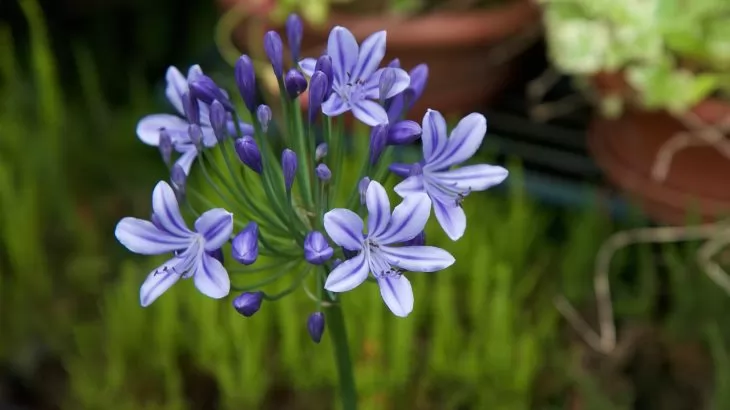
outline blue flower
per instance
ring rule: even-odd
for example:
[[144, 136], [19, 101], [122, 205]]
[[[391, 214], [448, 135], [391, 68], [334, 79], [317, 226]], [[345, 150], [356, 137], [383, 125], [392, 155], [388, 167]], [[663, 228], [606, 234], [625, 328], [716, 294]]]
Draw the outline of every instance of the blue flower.
[[411, 285], [407, 278], [403, 275], [403, 271], [434, 272], [451, 266], [455, 260], [451, 254], [440, 248], [429, 246], [392, 246], [412, 239], [423, 231], [430, 214], [431, 202], [426, 194], [416, 193], [407, 197], [391, 212], [390, 203], [385, 189], [376, 181], [372, 181], [367, 188], [366, 197], [366, 205], [368, 212], [368, 234], [363, 234], [363, 220], [355, 213], [346, 209], [334, 209], [326, 213], [324, 217], [325, 230], [333, 241], [347, 250], [358, 252], [355, 256], [338, 265], [329, 275], [324, 288], [333, 292], [343, 292], [351, 290], [365, 281], [370, 271], [379, 284], [381, 295], [385, 303], [396, 316], [405, 317], [412, 311], [414, 299]]
[[[359, 46], [353, 34], [346, 28], [338, 26], [332, 29], [329, 36], [327, 48], [327, 53], [332, 59], [333, 76], [332, 93], [322, 106], [323, 113], [328, 116], [336, 116], [351, 110], [354, 116], [367, 125], [372, 126], [388, 122], [388, 117], [385, 109], [376, 102], [381, 99], [388, 99], [400, 93], [408, 87], [410, 80], [408, 73], [400, 68], [390, 68], [395, 73], [395, 79], [386, 96], [380, 96], [380, 77], [383, 72], [384, 68], [378, 68], [385, 54], [386, 44], [386, 32], [382, 31], [372, 34]], [[302, 60], [299, 64], [301, 68], [309, 77], [315, 72], [316, 59], [309, 58]]]
[[129, 217], [123, 218], [116, 226], [115, 235], [119, 242], [132, 252], [145, 255], [156, 255], [174, 253], [173, 257], [148, 275], [140, 290], [140, 303], [144, 307], [149, 305], [180, 279], [192, 277], [195, 285], [202, 294], [217, 299], [227, 296], [230, 290], [230, 280], [224, 267], [212, 254], [228, 241], [233, 229], [233, 215], [222, 208], [212, 209], [202, 214], [194, 223], [195, 231], [188, 228], [180, 213], [178, 202], [172, 189], [166, 182], [160, 180], [153, 192], [152, 202], [153, 214], [152, 221]]
[[[473, 113], [463, 118], [452, 131], [450, 137], [447, 137], [446, 121], [438, 111], [428, 110], [423, 119], [422, 130], [423, 161], [410, 167], [410, 175], [395, 187], [396, 194], [406, 198], [415, 193], [426, 192], [432, 201], [435, 215], [446, 234], [453, 240], [459, 239], [464, 233], [466, 226], [466, 217], [461, 205], [462, 200], [472, 191], [482, 191], [500, 183], [508, 176], [508, 171], [503, 167], [484, 164], [466, 166], [455, 169], [450, 168], [466, 161], [474, 155], [480, 146], [487, 130], [486, 118], [481, 114]], [[391, 168], [391, 170], [402, 175], [402, 164]]]
[[[188, 83], [203, 75], [202, 69], [197, 65], [193, 65], [188, 71], [187, 79], [182, 75], [178, 69], [172, 66], [168, 68], [166, 76], [166, 96], [179, 115], [169, 114], [153, 114], [146, 116], [139, 121], [136, 129], [138, 137], [146, 144], [158, 147], [160, 130], [165, 129], [168, 133], [175, 149], [181, 155], [176, 162], [188, 175], [192, 164], [197, 156], [197, 151], [188, 134], [188, 122], [185, 118], [185, 113], [183, 105], [183, 96], [190, 92]], [[213, 147], [218, 142], [210, 122], [209, 106], [202, 102], [198, 103], [204, 146]], [[229, 115], [228, 121], [229, 133], [235, 134], [235, 124]], [[249, 134], [253, 134], [253, 129], [250, 125], [241, 123], [241, 125]]]

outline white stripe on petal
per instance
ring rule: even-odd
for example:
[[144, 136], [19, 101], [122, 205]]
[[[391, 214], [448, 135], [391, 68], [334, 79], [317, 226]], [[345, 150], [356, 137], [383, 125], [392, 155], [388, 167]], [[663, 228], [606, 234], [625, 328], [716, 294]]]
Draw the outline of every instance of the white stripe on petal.
[[358, 59], [359, 51], [359, 47], [353, 34], [347, 29], [340, 26], [335, 26], [331, 31], [328, 39], [327, 54], [331, 56], [334, 76], [334, 84], [339, 85], [344, 85], [349, 81], [348, 76], [353, 70]]
[[505, 180], [508, 175], [508, 171], [504, 167], [484, 164], [479, 164], [446, 171], [431, 173], [429, 176], [437, 183], [463, 191], [482, 191], [499, 184]]
[[365, 80], [377, 70], [385, 54], [386, 48], [386, 30], [374, 33], [364, 40], [360, 46], [357, 63], [351, 73], [351, 79], [356, 81], [359, 80]]
[[224, 209], [218, 208], [204, 212], [195, 222], [195, 230], [205, 238], [205, 250], [211, 252], [220, 248], [229, 240], [233, 229], [233, 215]]
[[366, 204], [368, 212], [368, 237], [374, 237], [385, 231], [390, 220], [391, 209], [389, 199], [387, 193], [381, 184], [376, 181], [372, 181], [369, 185], [366, 194]]
[[387, 230], [376, 236], [376, 239], [379, 244], [385, 245], [403, 242], [411, 239], [423, 231], [430, 215], [431, 201], [425, 193], [416, 193], [411, 195], [406, 196], [403, 200], [393, 211]]
[[452, 131], [445, 149], [436, 154], [433, 158], [427, 161], [428, 162], [424, 168], [434, 171], [450, 167], [450, 166], [462, 163], [472, 157], [480, 147], [487, 130], [487, 124], [486, 119], [482, 114], [476, 113], [472, 113], [463, 118]]
[[180, 212], [178, 203], [174, 192], [167, 182], [161, 180], [156, 186], [153, 192], [152, 207], [162, 229], [166, 230], [173, 235], [183, 237], [188, 237], [193, 234], [187, 227]]
[[311, 77], [314, 72], [316, 65], [317, 60], [313, 58], [305, 58], [298, 63], [299, 66], [302, 71], [306, 76]]
[[162, 270], [164, 266], [175, 264], [175, 258], [173, 258], [148, 275], [146, 279], [143, 283], [140, 289], [140, 303], [142, 307], [147, 307], [179, 280], [181, 275], [171, 270]]
[[446, 268], [450, 266], [455, 262], [455, 258], [448, 252], [440, 248], [431, 246], [415, 246], [393, 247], [381, 246], [380, 249], [391, 265], [408, 271], [417, 272], [435, 272]]
[[361, 218], [351, 210], [341, 208], [337, 208], [327, 212], [324, 216], [324, 226], [326, 231], [329, 236], [336, 244], [353, 251], [362, 249], [362, 243], [364, 238], [363, 233], [363, 222]]
[[414, 303], [414, 297], [411, 285], [407, 278], [401, 274], [397, 276], [384, 277], [378, 278], [381, 295], [385, 303], [394, 314], [399, 317], [406, 317], [412, 312]]
[[462, 237], [466, 228], [466, 217], [462, 208], [453, 200], [446, 198], [441, 199], [433, 198], [434, 213], [440, 225], [449, 238], [455, 241]]
[[158, 146], [159, 142], [159, 137], [161, 129], [167, 129], [173, 141], [180, 140], [180, 135], [187, 134], [188, 123], [183, 119], [177, 116], [169, 114], [152, 114], [144, 117], [138, 122], [136, 130], [138, 138], [147, 145]]
[[193, 277], [194, 284], [200, 292], [207, 296], [215, 299], [219, 299], [228, 295], [230, 291], [230, 280], [227, 272], [221, 263], [216, 259], [206, 253], [202, 253], [197, 263]]
[[422, 175], [415, 175], [407, 178], [395, 186], [394, 189], [395, 192], [402, 197], [417, 193], [425, 192], [425, 188], [423, 183], [423, 179]]
[[438, 111], [428, 109], [422, 121], [422, 139], [424, 158], [426, 162], [426, 167], [435, 158], [437, 158], [439, 154], [447, 145], [447, 131], [445, 119], [443, 117]]
[[364, 99], [353, 103], [351, 108], [354, 116], [362, 122], [372, 127], [382, 124], [388, 124], [388, 118], [387, 113], [384, 108], [374, 101]]
[[358, 286], [366, 280], [369, 272], [369, 265], [365, 257], [364, 252], [360, 252], [359, 254], [352, 258], [343, 262], [330, 272], [325, 283], [324, 288], [329, 291], [334, 292], [345, 292], [353, 289]]
[[121, 220], [117, 225], [115, 231], [115, 235], [119, 242], [132, 252], [145, 255], [158, 255], [184, 249], [188, 247], [191, 241], [188, 238], [173, 236], [166, 232], [162, 231], [148, 221], [136, 218], [126, 217]]

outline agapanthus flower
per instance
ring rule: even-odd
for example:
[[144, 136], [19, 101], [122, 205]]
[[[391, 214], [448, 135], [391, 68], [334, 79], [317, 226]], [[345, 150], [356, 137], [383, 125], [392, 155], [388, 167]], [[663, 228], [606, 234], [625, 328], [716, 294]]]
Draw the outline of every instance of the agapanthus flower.
[[[349, 30], [338, 25], [330, 31], [326, 54], [331, 57], [333, 73], [332, 93], [322, 106], [323, 113], [328, 116], [336, 116], [351, 110], [355, 117], [367, 125], [372, 126], [388, 122], [388, 117], [384, 108], [375, 101], [382, 99], [388, 99], [402, 92], [409, 84], [410, 80], [407, 72], [399, 68], [389, 68], [395, 75], [395, 79], [386, 96], [380, 96], [380, 77], [383, 72], [384, 68], [378, 68], [385, 54], [386, 46], [386, 32], [382, 31], [372, 34], [359, 46], [354, 36]], [[309, 58], [301, 61], [300, 66], [305, 73], [310, 76], [315, 72], [316, 59]]]
[[[169, 66], [166, 76], [167, 83], [165, 93], [168, 100], [179, 115], [169, 114], [153, 114], [146, 116], [140, 120], [137, 126], [137, 135], [144, 143], [154, 146], [159, 146], [160, 130], [165, 129], [170, 137], [174, 148], [180, 155], [176, 162], [188, 173], [198, 153], [196, 148], [190, 139], [188, 131], [189, 124], [186, 118], [183, 103], [183, 96], [190, 92], [189, 83], [198, 77], [204, 75], [199, 65], [194, 65], [188, 69], [187, 78], [183, 76], [177, 68]], [[208, 103], [198, 102], [200, 123], [203, 134], [203, 146], [212, 148], [217, 142], [216, 136], [210, 123]], [[254, 129], [249, 125], [241, 123], [241, 128], [252, 135]], [[229, 115], [229, 129], [231, 134], [235, 134], [235, 124]]]
[[211, 254], [216, 252], [228, 241], [233, 229], [233, 215], [222, 208], [211, 209], [202, 214], [194, 223], [194, 231], [188, 228], [180, 212], [178, 202], [172, 189], [166, 182], [160, 181], [154, 189], [152, 199], [153, 216], [151, 221], [130, 217], [123, 218], [116, 226], [115, 235], [119, 242], [132, 252], [145, 255], [158, 255], [172, 253], [172, 258], [150, 273], [142, 285], [140, 292], [140, 302], [143, 307], [148, 306], [180, 279], [192, 277], [195, 285], [200, 292], [209, 297], [218, 299], [227, 296], [230, 290], [230, 282], [226, 268]]
[[[486, 119], [483, 115], [476, 113], [469, 114], [461, 120], [448, 137], [446, 122], [438, 111], [428, 110], [423, 119], [422, 128], [423, 161], [410, 167], [410, 175], [395, 187], [395, 192], [404, 198], [417, 193], [426, 193], [432, 201], [435, 215], [442, 228], [451, 240], [457, 240], [464, 234], [466, 227], [466, 216], [461, 206], [464, 198], [472, 192], [485, 190], [502, 182], [508, 176], [508, 171], [503, 167], [484, 164], [472, 165], [451, 169], [452, 166], [458, 165], [470, 159], [479, 148], [486, 133], [487, 125]], [[392, 170], [402, 171], [402, 169], [391, 167]]]
[[381, 295], [385, 303], [396, 316], [405, 317], [412, 311], [414, 300], [411, 284], [403, 274], [404, 271], [425, 272], [434, 272], [451, 266], [455, 260], [453, 256], [443, 249], [431, 246], [395, 246], [413, 238], [422, 232], [430, 215], [431, 202], [425, 193], [415, 193], [406, 197], [392, 212], [387, 194], [382, 185], [376, 181], [371, 181], [366, 191], [366, 206], [368, 211], [367, 234], [363, 233], [364, 224], [362, 219], [351, 210], [339, 208], [327, 212], [324, 217], [324, 224], [326, 232], [335, 243], [350, 251], [357, 251], [356, 255], [336, 267], [328, 276], [324, 288], [333, 292], [345, 292], [353, 289], [365, 281], [370, 273], [375, 277], [380, 288]]

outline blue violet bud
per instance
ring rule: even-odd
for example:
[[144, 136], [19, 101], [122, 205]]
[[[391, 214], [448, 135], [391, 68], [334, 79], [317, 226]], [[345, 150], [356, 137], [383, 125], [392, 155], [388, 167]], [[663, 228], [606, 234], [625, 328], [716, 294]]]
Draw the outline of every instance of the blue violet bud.
[[387, 142], [391, 145], [408, 145], [420, 138], [422, 131], [421, 127], [417, 122], [408, 120], [403, 120], [390, 125], [388, 132]]
[[295, 69], [290, 69], [285, 76], [284, 83], [287, 93], [291, 99], [295, 99], [304, 92], [307, 88], [307, 81], [303, 74], [299, 71]]
[[191, 141], [198, 151], [201, 151], [203, 146], [203, 135], [202, 130], [200, 126], [196, 124], [190, 124], [188, 127], [188, 134]]
[[315, 161], [319, 161], [326, 157], [328, 152], [328, 145], [325, 143], [321, 143], [316, 147], [315, 152]]
[[332, 60], [330, 56], [325, 54], [320, 57], [317, 61], [315, 65], [315, 71], [321, 71], [326, 75], [328, 80], [324, 100], [326, 100], [329, 95], [332, 91], [333, 79], [333, 73]]
[[227, 130], [228, 126], [227, 121], [227, 113], [222, 103], [215, 99], [211, 104], [209, 110], [209, 120], [214, 133], [218, 142], [222, 142], [227, 136]]
[[249, 224], [241, 231], [236, 235], [232, 241], [232, 258], [243, 265], [250, 265], [254, 263], [258, 256], [258, 240], [259, 230], [258, 225], [254, 222], [249, 222]]
[[192, 97], [188, 91], [181, 96], [183, 107], [184, 113], [189, 124], [193, 124], [200, 125], [200, 112], [198, 100]]
[[281, 161], [286, 191], [289, 192], [293, 184], [297, 169], [298, 164], [297, 157], [296, 153], [289, 149], [285, 149], [282, 153]]
[[317, 231], [311, 231], [306, 235], [304, 243], [304, 256], [308, 263], [315, 265], [322, 265], [333, 256], [333, 249], [331, 248], [323, 234]]
[[319, 163], [315, 169], [315, 172], [317, 176], [322, 182], [326, 182], [330, 180], [332, 176], [332, 174], [330, 170], [326, 164], [322, 163]]
[[261, 154], [255, 140], [250, 136], [245, 136], [235, 140], [235, 150], [240, 160], [251, 169], [261, 175], [263, 169], [262, 164]]
[[246, 317], [250, 317], [260, 310], [263, 299], [263, 293], [259, 291], [255, 292], [244, 292], [238, 296], [233, 300], [233, 306], [237, 312]]
[[371, 164], [376, 164], [388, 142], [388, 128], [389, 128], [387, 124], [380, 124], [372, 128], [370, 138], [370, 155], [369, 159]]
[[310, 80], [308, 115], [310, 123], [314, 122], [324, 100], [328, 82], [327, 76], [321, 71], [315, 71]]
[[297, 14], [292, 13], [288, 17], [285, 24], [288, 43], [291, 53], [293, 62], [298, 62], [301, 48], [301, 44], [303, 36], [303, 24], [301, 18]]
[[325, 329], [325, 318], [323, 312], [315, 312], [310, 315], [307, 321], [307, 329], [313, 341], [318, 344], [320, 342]]
[[254, 66], [252, 60], [246, 55], [242, 55], [236, 63], [234, 73], [237, 87], [242, 98], [249, 112], [254, 113], [256, 106], [256, 84]]
[[267, 56], [272, 65], [273, 70], [277, 78], [277, 80], [282, 78], [283, 74], [283, 45], [281, 37], [277, 32], [272, 30], [267, 32], [264, 37], [264, 49]]
[[359, 182], [358, 187], [359, 195], [360, 193], [361, 204], [365, 204], [366, 193], [368, 188], [371, 181], [369, 177], [366, 176]]
[[264, 133], [268, 132], [268, 127], [270, 122], [272, 118], [272, 112], [269, 106], [263, 104], [258, 106], [257, 111], [257, 118], [260, 125]]
[[159, 131], [159, 139], [158, 148], [165, 164], [169, 165], [171, 161], [171, 157], [173, 149], [172, 141], [168, 131], [164, 128]]
[[196, 76], [193, 80], [189, 82], [189, 87], [191, 96], [207, 104], [211, 104], [215, 100], [219, 101], [228, 111], [233, 111], [233, 107], [227, 96], [210, 77], [202, 74]]

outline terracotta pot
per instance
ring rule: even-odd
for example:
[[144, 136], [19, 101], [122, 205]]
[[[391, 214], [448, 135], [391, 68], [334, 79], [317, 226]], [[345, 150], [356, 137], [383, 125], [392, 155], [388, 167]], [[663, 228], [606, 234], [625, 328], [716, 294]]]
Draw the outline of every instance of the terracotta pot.
[[[682, 123], [665, 112], [649, 112], [633, 109], [624, 114], [621, 118], [614, 120], [596, 118], [592, 123], [588, 133], [590, 149], [597, 162], [612, 182], [638, 201], [648, 215], [662, 222], [674, 224], [686, 223], [689, 212], [699, 212], [705, 221], [711, 221], [730, 213], [730, 192], [726, 178], [730, 173], [730, 160], [722, 155], [714, 148], [706, 145], [691, 146], [674, 154], [666, 179], [660, 182], [652, 178], [651, 170], [660, 147], [676, 133], [687, 130]], [[708, 99], [693, 109], [693, 113], [708, 124], [716, 124], [723, 120], [730, 121], [730, 102], [720, 100]]]
[[[334, 13], [324, 28], [306, 28], [303, 49], [303, 55], [319, 56], [325, 48], [329, 31], [335, 25], [345, 26], [361, 41], [376, 31], [387, 30], [387, 54], [383, 63], [399, 57], [403, 68], [408, 70], [421, 63], [429, 65], [429, 78], [425, 93], [411, 112], [414, 120], [420, 120], [427, 108], [434, 108], [449, 113], [469, 111], [493, 101], [498, 92], [504, 87], [515, 68], [516, 57], [541, 35], [539, 8], [529, 0], [515, 0], [504, 5], [488, 9], [459, 13], [437, 13], [411, 18], [393, 16]], [[225, 7], [230, 7], [235, 0], [220, 0]], [[237, 36], [239, 43], [246, 40]], [[248, 2], [253, 0], [237, 0], [241, 2]]]

